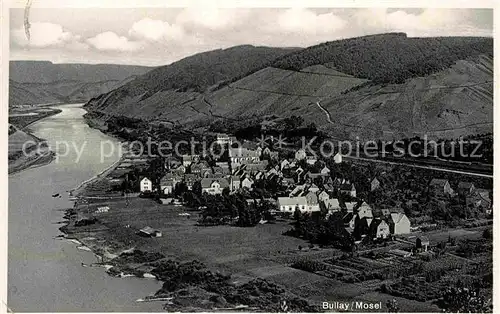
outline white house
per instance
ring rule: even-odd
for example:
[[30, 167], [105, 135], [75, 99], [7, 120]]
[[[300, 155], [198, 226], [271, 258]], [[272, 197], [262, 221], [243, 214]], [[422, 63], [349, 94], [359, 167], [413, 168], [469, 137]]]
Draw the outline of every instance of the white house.
[[300, 210], [302, 212], [307, 210], [307, 201], [305, 197], [278, 197], [278, 209], [283, 212], [294, 212], [296, 208]]
[[308, 212], [319, 211], [319, 209], [320, 211], [318, 198], [315, 192], [310, 191], [304, 196], [306, 197], [307, 205], [306, 209]]
[[151, 180], [149, 178], [145, 177], [140, 181], [140, 191], [143, 192], [149, 191], [150, 193], [153, 189], [153, 184]]
[[372, 208], [365, 202], [363, 202], [359, 208], [358, 207], [357, 213], [360, 218], [364, 218], [365, 217], [369, 218], [373, 218]]
[[249, 188], [247, 189], [252, 190], [254, 182], [251, 178], [247, 177], [245, 177], [241, 182], [241, 187], [244, 188]]
[[229, 187], [229, 183], [226, 179], [222, 178], [203, 178], [201, 181], [202, 191], [212, 195], [216, 195], [221, 194], [224, 188]]
[[337, 152], [334, 156], [333, 158], [335, 163], [342, 163], [342, 154], [341, 156], [340, 152]]
[[391, 234], [395, 234], [396, 235], [401, 234], [405, 234], [410, 233], [410, 228], [411, 226], [410, 221], [407, 216], [403, 213], [391, 213], [389, 223]]
[[167, 176], [164, 176], [160, 181], [160, 188], [163, 193], [167, 195], [172, 193], [175, 185], [174, 180], [167, 178]]

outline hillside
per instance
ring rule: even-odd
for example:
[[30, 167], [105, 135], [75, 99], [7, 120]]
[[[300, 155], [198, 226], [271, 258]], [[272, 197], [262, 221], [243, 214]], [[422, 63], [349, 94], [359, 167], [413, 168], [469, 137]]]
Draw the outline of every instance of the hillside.
[[138, 75], [146, 73], [151, 68], [136, 66], [110, 65], [103, 64], [99, 65], [77, 64], [55, 64], [45, 61], [10, 61], [10, 68], [9, 93], [9, 106], [14, 106], [53, 103], [87, 101], [93, 97], [117, 88], [133, 79]]
[[[87, 104], [89, 110], [111, 115], [122, 115], [149, 120], [158, 120], [194, 126], [208, 125], [222, 119], [241, 119], [247, 117], [269, 115], [285, 116], [300, 115], [334, 137], [342, 138], [405, 137], [417, 133], [428, 132], [437, 137], [449, 137], [492, 130], [493, 86], [492, 38], [408, 38], [403, 34], [385, 34], [331, 42], [292, 52], [277, 58], [268, 67], [263, 67], [240, 79], [232, 78], [220, 84], [216, 78], [210, 81], [202, 77], [198, 78], [191, 84], [182, 86], [166, 80], [157, 69], [114, 91], [99, 96]], [[176, 73], [179, 68], [178, 64], [175, 71], [166, 66], [161, 70], [170, 73]], [[206, 90], [207, 84], [213, 84], [212, 88]]]
[[301, 50], [282, 57], [273, 62], [272, 66], [278, 68], [298, 71], [310, 66], [320, 64], [360, 78], [365, 78], [377, 83], [402, 83], [407, 79], [415, 77], [429, 75], [449, 67], [457, 61], [487, 53], [493, 53], [493, 39], [478, 37], [446, 37], [424, 38], [409, 38], [403, 33], [389, 33], [391, 34], [374, 35], [328, 42]]
[[[102, 95], [100, 99], [113, 108], [128, 104], [136, 104], [141, 107], [140, 102], [153, 102], [168, 105], [172, 101], [171, 94], [182, 102], [185, 98], [190, 99], [194, 93], [204, 92], [209, 86], [235, 80], [248, 74], [263, 68], [278, 57], [295, 50], [289, 49], [262, 47], [257, 47], [246, 45], [222, 50], [222, 49], [200, 53], [183, 59], [166, 66], [159, 67], [141, 76], [106, 95]], [[137, 107], [129, 109], [135, 111]]]

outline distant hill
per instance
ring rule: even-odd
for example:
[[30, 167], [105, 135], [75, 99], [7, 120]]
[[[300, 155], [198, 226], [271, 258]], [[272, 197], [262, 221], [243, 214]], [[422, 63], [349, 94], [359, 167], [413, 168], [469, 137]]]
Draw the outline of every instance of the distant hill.
[[[269, 115], [285, 116], [300, 115], [309, 123], [313, 122], [324, 131], [336, 137], [351, 138], [359, 136], [368, 138], [390, 136], [398, 138], [423, 132], [448, 137], [492, 130], [493, 86], [493, 47], [491, 38], [454, 37], [426, 38], [407, 38], [405, 34], [395, 33], [369, 36], [330, 42], [303, 49], [285, 51], [273, 60], [241, 65], [236, 61], [243, 56], [239, 47], [189, 57], [171, 65], [156, 69], [117, 89], [97, 97], [87, 103], [88, 110], [110, 115], [121, 115], [149, 120], [158, 120], [198, 126], [208, 125], [220, 120]], [[224, 54], [227, 65], [219, 62]], [[237, 71], [223, 72], [226, 68]]]
[[29, 104], [31, 105], [61, 102], [73, 102], [80, 101], [85, 102], [98, 95], [119, 87], [137, 76], [145, 73], [152, 69], [148, 67], [121, 65], [100, 64], [96, 65], [84, 64], [56, 64], [46, 61], [11, 61], [9, 68], [10, 73], [9, 88], [9, 106], [16, 106]]
[[153, 68], [151, 67], [128, 65], [106, 64], [57, 64], [47, 61], [10, 61], [9, 66], [9, 78], [20, 83], [48, 83], [60, 81], [77, 81], [90, 83], [95, 82], [111, 80], [120, 81], [125, 79], [131, 76], [144, 74]]

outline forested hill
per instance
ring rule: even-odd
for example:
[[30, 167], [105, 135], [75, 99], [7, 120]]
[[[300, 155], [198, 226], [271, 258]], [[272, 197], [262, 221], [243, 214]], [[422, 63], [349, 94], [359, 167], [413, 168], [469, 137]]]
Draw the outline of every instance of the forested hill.
[[155, 69], [108, 93], [96, 97], [87, 103], [87, 110], [103, 116], [123, 116], [147, 120], [154, 120], [196, 127], [219, 123], [225, 119], [239, 120], [250, 117], [301, 115], [308, 123], [314, 123], [321, 129], [331, 135], [350, 139], [359, 135], [372, 138], [393, 133], [402, 138], [423, 131], [445, 137], [489, 132], [491, 128], [493, 101], [493, 39], [477, 37], [408, 38], [405, 34], [391, 33], [334, 41], [302, 49], [286, 49], [246, 46], [241, 46], [198, 54], [169, 65]]
[[181, 92], [189, 91], [192, 92], [203, 92], [206, 88], [215, 84], [233, 80], [252, 73], [268, 65], [277, 58], [288, 53], [297, 50], [293, 48], [282, 48], [256, 47], [249, 45], [231, 47], [225, 50], [220, 49], [201, 53], [190, 56], [168, 65], [159, 67], [141, 76], [117, 90], [112, 97], [114, 99], [121, 96], [133, 96], [142, 95], [143, 99], [148, 97], [159, 91], [174, 90]]
[[327, 42], [294, 52], [277, 59], [272, 66], [281, 69], [298, 71], [310, 66], [321, 64], [325, 66], [356, 77], [368, 79], [376, 83], [402, 83], [407, 79], [432, 74], [449, 67], [459, 60], [466, 60], [484, 54], [493, 55], [493, 38], [477, 37], [445, 37], [409, 38], [403, 33], [389, 33]]

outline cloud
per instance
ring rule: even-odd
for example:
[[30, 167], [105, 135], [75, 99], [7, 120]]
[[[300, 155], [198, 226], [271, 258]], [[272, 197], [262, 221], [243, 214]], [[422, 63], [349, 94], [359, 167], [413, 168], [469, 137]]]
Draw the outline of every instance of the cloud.
[[143, 45], [139, 42], [130, 41], [126, 36], [120, 36], [113, 32], [107, 31], [99, 34], [94, 37], [87, 39], [87, 43], [88, 43], [94, 48], [98, 50], [105, 51], [135, 51], [140, 49]]
[[476, 26], [472, 23], [472, 19], [474, 12], [469, 10], [428, 8], [418, 13], [410, 13], [404, 10], [399, 10], [390, 12], [386, 9], [364, 9], [357, 12], [354, 19], [357, 25], [354, 29], [369, 30], [372, 32], [405, 32], [408, 36], [413, 37], [442, 36], [492, 36], [492, 29], [482, 29]]
[[133, 38], [140, 39], [145, 39], [150, 41], [171, 40], [178, 40], [182, 39], [185, 35], [183, 28], [178, 25], [172, 25], [166, 22], [159, 20], [155, 20], [148, 18], [146, 18], [141, 20], [134, 23], [129, 31], [129, 36]]
[[277, 26], [276, 30], [280, 31], [311, 35], [331, 33], [341, 30], [347, 25], [347, 22], [341, 18], [331, 13], [318, 14], [308, 9], [298, 8], [293, 8], [285, 11], [277, 16]]
[[175, 22], [177, 24], [197, 28], [204, 28], [212, 30], [218, 30], [230, 28], [240, 25], [245, 22], [251, 11], [247, 9], [223, 9], [212, 7], [204, 7], [202, 8], [187, 8], [181, 11], [177, 16]]
[[[46, 48], [47, 47], [60, 47], [68, 45], [76, 46], [80, 40], [80, 36], [75, 35], [68, 31], [65, 31], [61, 25], [52, 23], [42, 22], [35, 22], [31, 23], [30, 32], [30, 41], [26, 36], [24, 27], [14, 29], [11, 33], [13, 42], [19, 46], [24, 47]], [[79, 47], [85, 49], [85, 45]]]

